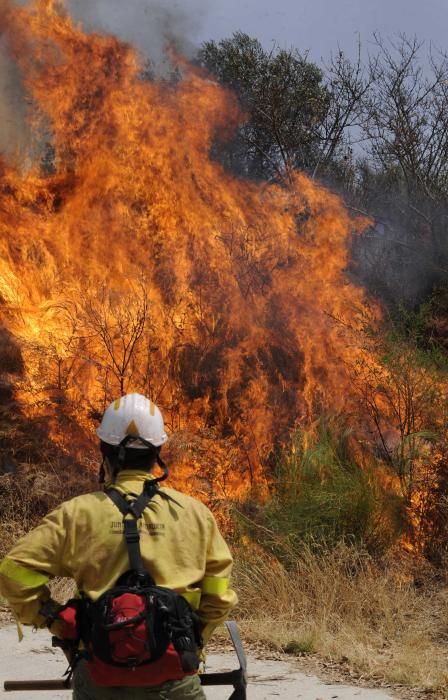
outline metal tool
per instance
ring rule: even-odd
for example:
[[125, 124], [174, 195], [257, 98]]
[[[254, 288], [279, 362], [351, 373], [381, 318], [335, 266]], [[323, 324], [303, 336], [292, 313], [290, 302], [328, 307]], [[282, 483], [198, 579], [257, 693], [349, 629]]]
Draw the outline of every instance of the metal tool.
[[[200, 678], [202, 686], [212, 686], [231, 685], [235, 689], [228, 700], [246, 700], [247, 696], [247, 662], [238, 628], [234, 621], [230, 621], [225, 623], [230, 635], [239, 663], [239, 668], [235, 670], [227, 672], [218, 672], [201, 674]], [[66, 690], [72, 688], [71, 680], [62, 678], [51, 680], [34, 680], [12, 681], [4, 681], [4, 691], [47, 691]]]

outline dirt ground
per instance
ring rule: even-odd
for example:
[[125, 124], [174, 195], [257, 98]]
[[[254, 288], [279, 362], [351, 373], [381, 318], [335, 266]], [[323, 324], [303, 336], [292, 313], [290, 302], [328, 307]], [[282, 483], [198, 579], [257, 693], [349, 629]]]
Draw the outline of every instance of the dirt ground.
[[[249, 654], [248, 664], [249, 674], [248, 700], [266, 700], [280, 697], [284, 700], [391, 700], [393, 696], [380, 689], [370, 689], [342, 684], [321, 681], [316, 676], [308, 675], [299, 670], [298, 663], [275, 659], [263, 660]], [[67, 664], [61, 650], [52, 648], [49, 635], [44, 631], [33, 633], [27, 629], [24, 640], [19, 644], [15, 626], [9, 624], [0, 628], [0, 677], [1, 683], [0, 698], [31, 700], [65, 700], [71, 697], [70, 691], [42, 692], [11, 692], [7, 693], [3, 691], [3, 680], [45, 679], [62, 677]], [[212, 652], [207, 658], [207, 671], [220, 671], [231, 670], [237, 666], [236, 658], [231, 652]], [[211, 700], [226, 700], [230, 697], [232, 688], [207, 688], [207, 697]]]

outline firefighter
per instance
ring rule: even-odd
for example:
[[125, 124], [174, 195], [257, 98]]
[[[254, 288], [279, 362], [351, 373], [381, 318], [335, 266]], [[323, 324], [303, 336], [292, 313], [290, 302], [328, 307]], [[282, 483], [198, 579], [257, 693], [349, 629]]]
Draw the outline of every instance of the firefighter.
[[[0, 593], [7, 599], [19, 623], [40, 628], [53, 622], [52, 631], [63, 637], [67, 622], [48, 614], [48, 610], [60, 610], [52, 604], [47, 583], [51, 577], [72, 577], [83, 600], [95, 601], [110, 590], [129, 569], [130, 555], [123, 536], [124, 519], [113, 501], [107, 495], [107, 487], [111, 486], [129, 502], [133, 503], [155, 476], [157, 463], [164, 467], [159, 451], [167, 439], [161, 412], [153, 402], [139, 394], [129, 394], [115, 401], [107, 408], [97, 432], [103, 457], [100, 480], [105, 481], [106, 490], [80, 496], [63, 503], [44, 518], [40, 525], [23, 537], [0, 563]], [[238, 600], [229, 586], [232, 557], [210, 511], [198, 500], [169, 488], [162, 487], [157, 489], [138, 520], [139, 544], [142, 563], [157, 585], [179, 593], [197, 614], [203, 642], [207, 642], [214, 628], [225, 619]], [[164, 657], [152, 665], [148, 663], [145, 686], [137, 687], [132, 683], [106, 687], [95, 682], [95, 669], [83, 659], [76, 665], [73, 678], [74, 700], [107, 700], [131, 698], [201, 699], [205, 698], [196, 672], [184, 673], [178, 664], [164, 664]], [[138, 677], [130, 671], [129, 678]], [[112, 666], [110, 678], [114, 678]]]

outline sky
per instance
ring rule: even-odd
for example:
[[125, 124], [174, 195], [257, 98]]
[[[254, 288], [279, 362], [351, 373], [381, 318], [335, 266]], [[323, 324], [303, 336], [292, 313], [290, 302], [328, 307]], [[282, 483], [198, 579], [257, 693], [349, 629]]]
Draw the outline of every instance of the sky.
[[[187, 56], [193, 55], [200, 44], [207, 39], [219, 40], [239, 30], [260, 39], [267, 48], [275, 44], [283, 48], [297, 47], [301, 52], [309, 51], [309, 58], [318, 63], [325, 61], [340, 48], [350, 56], [355, 57], [359, 36], [365, 56], [371, 46], [373, 32], [378, 32], [388, 39], [402, 32], [448, 51], [448, 0], [65, 0], [75, 18], [87, 28], [114, 33], [135, 44], [158, 64], [161, 72], [167, 68], [163, 50], [167, 38], [174, 39], [179, 50]], [[24, 103], [17, 72], [4, 55], [0, 38], [0, 151], [15, 151], [21, 141], [28, 142], [27, 130], [23, 122]], [[14, 0], [22, 5], [31, 0]]]
[[309, 50], [311, 58], [316, 61], [327, 57], [340, 48], [352, 54], [356, 49], [359, 34], [363, 45], [367, 47], [371, 41], [373, 32], [379, 32], [386, 38], [403, 32], [412, 36], [416, 35], [440, 48], [448, 49], [448, 0], [207, 0], [209, 8], [199, 33], [204, 38], [219, 38], [230, 35], [238, 29], [258, 38], [267, 46], [274, 42], [285, 48], [294, 46], [302, 51]]
[[363, 48], [368, 49], [375, 31], [387, 38], [403, 32], [410, 36], [415, 35], [439, 48], [448, 48], [448, 0], [125, 0], [66, 0], [77, 18], [101, 28], [118, 33], [147, 51], [159, 50], [163, 35], [169, 26], [178, 39], [181, 50], [188, 54], [188, 46], [194, 53], [194, 48], [207, 39], [218, 40], [240, 30], [260, 39], [267, 48], [275, 43], [284, 48], [294, 46], [303, 52], [308, 50], [313, 61], [328, 59], [339, 47], [352, 56], [356, 51], [359, 35]]

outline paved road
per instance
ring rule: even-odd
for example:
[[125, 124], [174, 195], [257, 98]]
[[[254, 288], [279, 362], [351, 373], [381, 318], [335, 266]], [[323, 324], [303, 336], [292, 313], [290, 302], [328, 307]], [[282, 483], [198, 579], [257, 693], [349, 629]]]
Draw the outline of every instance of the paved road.
[[[27, 629], [25, 639], [19, 644], [15, 627], [10, 625], [0, 628], [0, 678], [1, 682], [0, 697], [12, 700], [67, 700], [72, 696], [69, 691], [22, 693], [4, 693], [3, 682], [6, 678], [12, 680], [55, 678], [62, 676], [67, 664], [60, 650], [51, 648], [49, 635], [44, 631], [33, 633]], [[285, 700], [392, 700], [391, 696], [380, 690], [371, 690], [337, 684], [329, 685], [312, 676], [307, 676], [294, 670], [293, 665], [286, 662], [257, 660], [249, 658], [249, 677], [248, 700], [272, 700], [280, 697]], [[230, 670], [235, 667], [236, 659], [230, 654], [213, 654], [208, 657], [207, 671]], [[207, 688], [208, 700], [227, 700], [231, 693], [231, 688]]]

